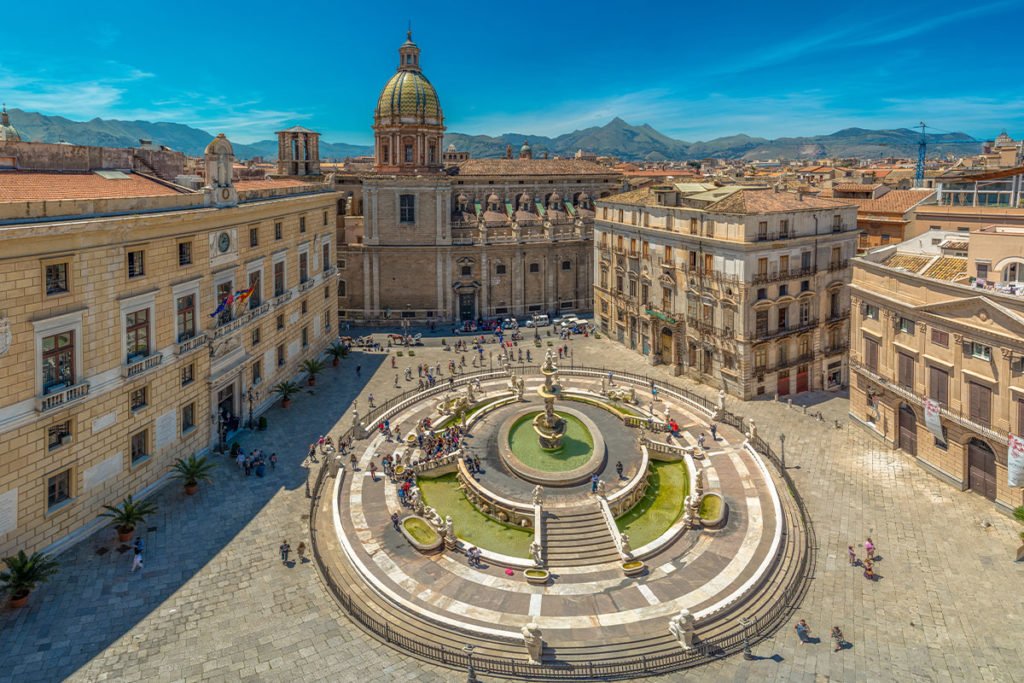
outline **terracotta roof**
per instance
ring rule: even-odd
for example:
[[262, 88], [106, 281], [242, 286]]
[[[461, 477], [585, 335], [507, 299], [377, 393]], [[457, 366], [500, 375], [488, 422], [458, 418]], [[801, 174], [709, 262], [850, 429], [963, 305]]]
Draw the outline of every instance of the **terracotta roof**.
[[480, 176], [497, 175], [517, 176], [522, 175], [548, 176], [553, 175], [600, 175], [614, 178], [618, 172], [590, 161], [571, 159], [470, 159], [458, 164], [460, 175]]
[[235, 181], [234, 185], [238, 191], [275, 189], [316, 185], [316, 183], [287, 178], [279, 179], [241, 180]]
[[842, 183], [833, 185], [833, 191], [846, 192], [872, 192], [883, 185], [880, 183], [871, 184], [853, 183]]
[[184, 191], [133, 173], [124, 173], [118, 179], [107, 179], [96, 173], [78, 173], [15, 171], [0, 172], [0, 202], [38, 201], [129, 198], [176, 195]]
[[933, 257], [929, 256], [896, 253], [884, 262], [885, 266], [891, 268], [901, 268], [914, 273], [917, 273], [931, 261]]
[[837, 199], [825, 199], [804, 194], [801, 199], [796, 193], [784, 192], [776, 192], [770, 189], [744, 189], [733, 193], [727, 197], [705, 208], [710, 212], [755, 214], [844, 207], [854, 205], [852, 201]]
[[603, 202], [611, 202], [621, 204], [628, 204], [644, 206], [652, 206], [657, 204], [656, 198], [651, 186], [645, 186], [638, 189], [618, 194], [597, 200]]
[[857, 204], [859, 216], [878, 213], [891, 213], [902, 214], [934, 195], [934, 190], [923, 189], [914, 189], [910, 190], [892, 190], [875, 199], [851, 199], [850, 201]]
[[921, 275], [925, 277], [949, 281], [953, 281], [960, 279], [966, 275], [967, 259], [962, 257], [942, 256], [935, 260]]
[[939, 246], [943, 249], [946, 249], [960, 251], [966, 251], [969, 247], [969, 240], [959, 240], [947, 239]]

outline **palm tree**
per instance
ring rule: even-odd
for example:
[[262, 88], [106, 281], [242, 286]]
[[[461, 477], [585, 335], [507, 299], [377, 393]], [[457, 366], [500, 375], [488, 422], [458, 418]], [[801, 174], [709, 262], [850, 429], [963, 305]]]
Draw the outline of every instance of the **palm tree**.
[[156, 513], [157, 509], [156, 505], [150, 501], [134, 501], [133, 496], [129, 495], [117, 506], [103, 505], [108, 512], [101, 513], [101, 516], [111, 518], [113, 527], [117, 529], [121, 542], [129, 541], [136, 527], [144, 522], [145, 518]]
[[299, 385], [291, 381], [283, 381], [274, 386], [273, 391], [281, 397], [282, 401], [282, 407], [286, 408], [290, 405], [292, 396], [302, 391]]
[[6, 569], [0, 573], [0, 579], [3, 583], [6, 590], [10, 592], [11, 603], [12, 607], [19, 607], [24, 605], [31, 591], [40, 583], [44, 582], [57, 573], [58, 569], [58, 562], [39, 552], [28, 555], [22, 550], [16, 555], [3, 559]]
[[187, 495], [194, 495], [200, 481], [212, 483], [210, 473], [216, 465], [208, 460], [206, 456], [198, 457], [194, 454], [187, 459], [178, 458], [172, 467], [173, 476], [182, 481]]
[[316, 382], [316, 376], [324, 370], [325, 367], [324, 362], [317, 358], [311, 358], [304, 361], [301, 365], [302, 369], [306, 371], [307, 375], [307, 381], [309, 386], [314, 386]]
[[341, 342], [335, 341], [326, 351], [327, 355], [332, 358], [332, 366], [337, 367], [339, 364], [341, 359], [347, 355], [347, 350]]

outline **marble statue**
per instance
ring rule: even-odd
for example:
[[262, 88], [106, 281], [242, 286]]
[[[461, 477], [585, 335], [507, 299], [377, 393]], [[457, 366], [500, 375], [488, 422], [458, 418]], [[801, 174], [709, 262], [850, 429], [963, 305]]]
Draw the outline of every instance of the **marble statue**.
[[473, 404], [477, 401], [474, 391], [474, 387], [472, 383], [469, 383], [466, 388], [466, 398], [469, 404]]
[[535, 540], [530, 543], [529, 549], [532, 559], [537, 566], [542, 566], [543, 562], [542, 551], [542, 545], [537, 541]]
[[541, 485], [537, 485], [533, 490], [533, 503], [535, 506], [543, 504], [543, 488]]
[[516, 383], [516, 387], [517, 399], [521, 401], [523, 399], [525, 387], [525, 383], [523, 379], [519, 378]]
[[543, 648], [543, 640], [541, 631], [536, 623], [530, 623], [520, 629], [528, 653], [531, 664], [541, 664]]
[[603, 480], [599, 480], [596, 485], [596, 495], [603, 497], [606, 495], [606, 485]]
[[720, 411], [724, 411], [725, 405], [725, 399], [726, 393], [724, 389], [720, 389], [718, 394], [718, 398], [717, 409]]
[[699, 467], [696, 471], [695, 476], [695, 480], [696, 494], [698, 499], [702, 498], [704, 491], [704, 467]]
[[629, 536], [625, 533], [621, 533], [620, 536], [621, 552], [626, 555], [631, 555], [632, 550], [631, 549]]
[[752, 440], [756, 438], [757, 435], [755, 422], [753, 420], [749, 420], [748, 438]]
[[694, 616], [685, 608], [670, 620], [668, 629], [675, 638], [684, 651], [694, 649], [696, 637]]

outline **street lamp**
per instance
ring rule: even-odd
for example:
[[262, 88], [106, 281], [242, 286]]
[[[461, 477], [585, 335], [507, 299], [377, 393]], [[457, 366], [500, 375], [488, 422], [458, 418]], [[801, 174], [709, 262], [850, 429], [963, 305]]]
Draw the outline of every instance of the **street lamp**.
[[781, 462], [781, 469], [784, 470], [786, 469], [785, 458], [785, 440], [786, 438], [784, 433], [781, 433], [780, 436], [781, 454], [780, 458]]
[[246, 398], [248, 402], [248, 422], [247, 426], [249, 430], [254, 430], [253, 410], [254, 402], [258, 401], [260, 397], [259, 391], [250, 385], [246, 392]]
[[472, 663], [472, 658], [475, 648], [472, 644], [466, 644], [463, 649], [467, 656], [467, 683], [480, 683], [476, 676]]
[[750, 619], [744, 616], [740, 621], [743, 631], [743, 656], [745, 660], [753, 660], [754, 656], [751, 649], [749, 631]]
[[219, 453], [223, 453], [225, 444], [224, 445], [225, 437], [224, 431], [226, 424], [222, 412], [218, 410], [215, 414], [211, 415], [211, 425], [216, 425], [217, 435], [217, 442], [216, 451]]

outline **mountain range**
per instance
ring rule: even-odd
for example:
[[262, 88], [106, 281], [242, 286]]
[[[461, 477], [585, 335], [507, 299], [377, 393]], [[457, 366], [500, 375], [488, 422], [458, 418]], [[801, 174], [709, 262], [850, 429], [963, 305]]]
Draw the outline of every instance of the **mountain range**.
[[[874, 130], [850, 128], [826, 135], [769, 139], [740, 134], [704, 141], [690, 142], [674, 139], [645, 124], [636, 126], [617, 117], [606, 124], [551, 137], [514, 133], [493, 136], [447, 133], [444, 145], [452, 144], [476, 158], [503, 157], [509, 144], [516, 156], [524, 141], [529, 141], [535, 158], [545, 154], [569, 157], [580, 149], [603, 156], [614, 156], [622, 159], [651, 161], [714, 158], [753, 160], [779, 159], [916, 157], [920, 133], [910, 129]], [[82, 123], [62, 117], [10, 109], [11, 123], [30, 140], [46, 142], [64, 141], [79, 145], [133, 147], [143, 138], [192, 155], [200, 155], [214, 135], [183, 124], [160, 122], [109, 120], [97, 118]], [[962, 155], [979, 152], [981, 143], [964, 132], [927, 135], [929, 157], [950, 153]], [[372, 154], [371, 146], [320, 141], [320, 158], [334, 160]], [[272, 162], [277, 154], [277, 140], [264, 140], [249, 144], [234, 143], [235, 155], [242, 160], [259, 156]]]

